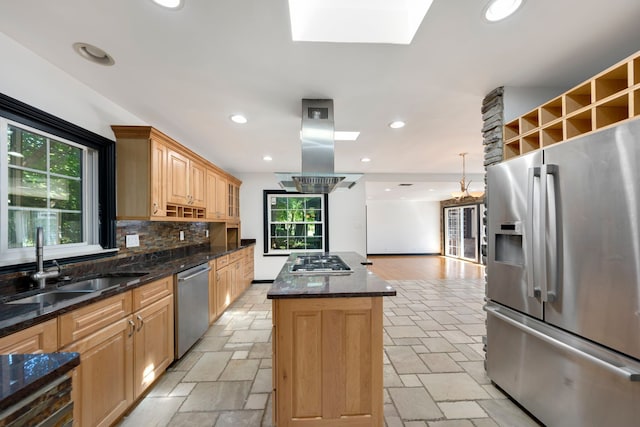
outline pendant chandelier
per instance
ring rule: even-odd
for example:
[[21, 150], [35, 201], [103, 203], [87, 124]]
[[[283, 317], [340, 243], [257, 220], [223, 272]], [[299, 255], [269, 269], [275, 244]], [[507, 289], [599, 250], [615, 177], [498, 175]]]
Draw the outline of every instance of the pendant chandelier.
[[459, 183], [460, 183], [460, 192], [452, 192], [451, 195], [454, 198], [459, 200], [471, 197], [476, 198], [482, 197], [484, 195], [484, 191], [469, 192], [468, 189], [472, 181], [466, 182], [466, 178], [465, 157], [468, 153], [461, 153], [458, 155], [462, 157], [462, 162], [463, 166], [462, 171], [462, 178]]

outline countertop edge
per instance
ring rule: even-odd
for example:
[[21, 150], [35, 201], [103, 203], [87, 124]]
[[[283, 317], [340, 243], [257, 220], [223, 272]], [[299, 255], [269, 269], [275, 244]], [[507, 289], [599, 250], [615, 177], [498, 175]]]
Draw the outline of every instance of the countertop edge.
[[80, 364], [80, 357], [79, 353], [54, 353], [47, 356], [54, 357], [64, 355], [73, 355], [70, 359], [66, 361], [56, 368], [49, 371], [28, 384], [24, 384], [21, 388], [12, 392], [6, 396], [0, 396], [0, 412], [15, 404], [32, 394], [39, 389], [54, 381], [56, 379], [65, 375]]
[[[164, 262], [154, 267], [150, 267], [148, 274], [139, 278], [135, 283], [131, 282], [103, 292], [97, 293], [94, 297], [80, 301], [74, 304], [57, 308], [50, 311], [28, 317], [28, 315], [23, 315], [24, 319], [19, 320], [15, 323], [11, 323], [11, 318], [0, 322], [0, 338], [7, 336], [56, 317], [63, 314], [142, 286], [165, 277], [170, 276], [198, 265], [209, 262], [224, 256], [255, 245], [256, 244], [252, 242], [233, 249], [220, 252], [203, 252], [189, 255], [171, 262], [179, 265], [168, 267], [168, 263]], [[122, 274], [128, 271], [133, 271], [135, 269], [128, 268], [122, 270]], [[141, 268], [136, 268], [137, 270], [146, 269], [146, 267]], [[155, 267], [156, 271], [152, 271]]]

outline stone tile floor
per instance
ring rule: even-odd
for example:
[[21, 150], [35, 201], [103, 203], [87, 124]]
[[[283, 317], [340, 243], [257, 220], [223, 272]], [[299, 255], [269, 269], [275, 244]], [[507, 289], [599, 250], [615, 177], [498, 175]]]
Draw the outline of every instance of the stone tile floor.
[[[538, 424], [493, 386], [484, 371], [482, 338], [485, 333], [483, 305], [484, 287], [482, 279], [434, 279], [422, 280], [389, 281], [397, 289], [397, 296], [384, 298], [384, 388], [384, 409], [386, 425], [390, 427], [445, 427], [538, 426]], [[172, 366], [131, 413], [120, 423], [121, 427], [158, 426], [214, 426], [218, 427], [271, 426], [271, 302], [265, 298], [269, 284], [254, 284], [212, 325], [204, 337], [179, 361]]]

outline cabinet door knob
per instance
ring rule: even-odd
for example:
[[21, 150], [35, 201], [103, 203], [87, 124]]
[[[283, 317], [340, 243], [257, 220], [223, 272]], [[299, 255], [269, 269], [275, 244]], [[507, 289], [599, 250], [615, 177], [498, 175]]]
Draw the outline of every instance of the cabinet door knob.
[[154, 202], [153, 205], [153, 214], [156, 214], [158, 211], [158, 204]]
[[144, 325], [144, 322], [141, 316], [139, 315], [137, 315], [136, 318], [137, 318], [139, 322], [139, 327], [138, 325], [137, 332], [139, 332], [141, 330]]

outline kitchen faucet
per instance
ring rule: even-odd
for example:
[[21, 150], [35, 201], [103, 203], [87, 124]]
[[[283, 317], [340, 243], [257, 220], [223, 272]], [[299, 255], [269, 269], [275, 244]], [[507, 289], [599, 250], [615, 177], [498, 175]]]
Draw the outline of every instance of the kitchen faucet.
[[61, 271], [60, 267], [56, 260], [52, 260], [56, 267], [55, 269], [44, 270], [43, 250], [44, 242], [43, 227], [37, 227], [36, 232], [36, 261], [37, 271], [31, 275], [31, 279], [35, 281], [40, 289], [45, 289], [46, 278], [54, 278], [59, 276]]

